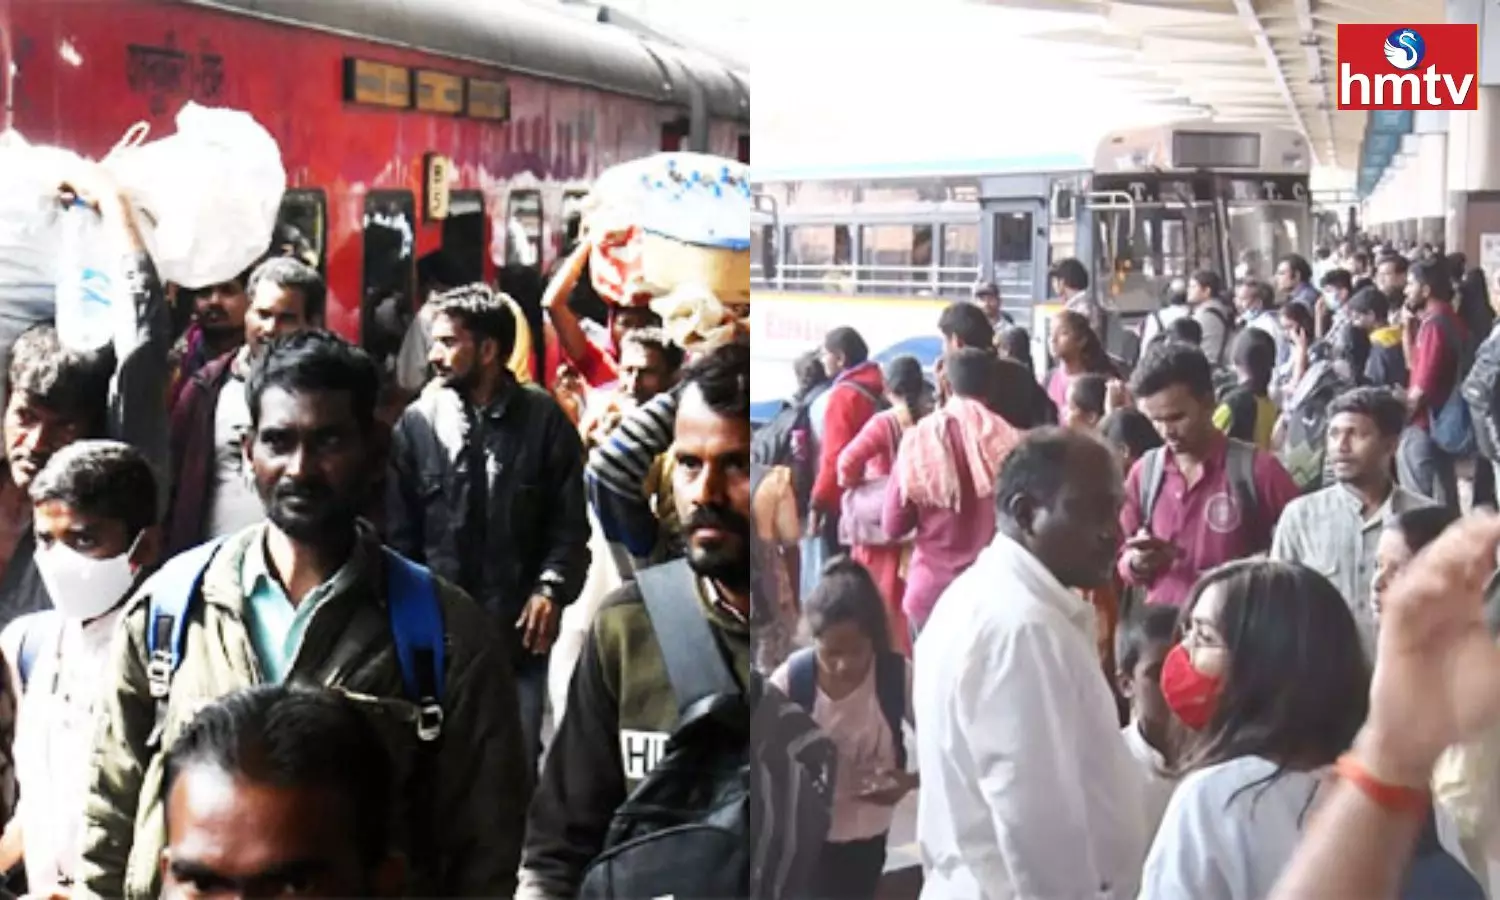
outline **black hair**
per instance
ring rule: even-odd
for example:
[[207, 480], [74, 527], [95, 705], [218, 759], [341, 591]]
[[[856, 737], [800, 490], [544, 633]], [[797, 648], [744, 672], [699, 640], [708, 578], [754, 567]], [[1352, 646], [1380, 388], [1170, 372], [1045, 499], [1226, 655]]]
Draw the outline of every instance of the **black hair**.
[[994, 327], [982, 309], [974, 304], [962, 301], [953, 303], [946, 307], [940, 315], [937, 327], [946, 339], [956, 337], [964, 347], [990, 348], [994, 345], [995, 335]]
[[1312, 311], [1306, 305], [1296, 302], [1284, 304], [1279, 310], [1279, 315], [1300, 329], [1311, 339], [1316, 336], [1316, 327]]
[[1029, 332], [1024, 328], [1016, 326], [1003, 329], [999, 334], [997, 348], [1001, 356], [1022, 364], [1029, 372], [1034, 368], [1031, 350], [1031, 338]]
[[1054, 508], [1067, 480], [1069, 462], [1080, 447], [1098, 443], [1093, 437], [1072, 429], [1053, 427], [1044, 427], [1029, 431], [1004, 459], [999, 469], [995, 498], [997, 513], [1002, 518], [1009, 518], [1011, 504], [1020, 497], [1028, 497], [1041, 508]]
[[1299, 254], [1292, 253], [1282, 257], [1280, 261], [1288, 266], [1300, 282], [1306, 283], [1312, 280], [1312, 270], [1308, 261]]
[[1339, 268], [1328, 271], [1324, 274], [1320, 282], [1320, 287], [1325, 288], [1331, 287], [1337, 290], [1342, 290], [1347, 292], [1352, 290], [1352, 275], [1346, 270]]
[[1371, 315], [1382, 325], [1386, 324], [1389, 318], [1390, 307], [1387, 295], [1372, 284], [1355, 292], [1349, 300], [1349, 307], [1351, 311]]
[[662, 329], [654, 327], [647, 327], [631, 330], [625, 333], [620, 342], [622, 348], [627, 345], [634, 345], [648, 352], [654, 351], [660, 355], [668, 373], [676, 373], [682, 366], [684, 359], [684, 349], [671, 341]]
[[1243, 330], [1234, 340], [1232, 347], [1232, 360], [1236, 367], [1241, 368], [1249, 375], [1251, 391], [1258, 395], [1267, 395], [1274, 372], [1277, 350], [1274, 338], [1261, 329], [1252, 327]]
[[690, 387], [696, 387], [711, 410], [722, 417], [748, 419], [750, 404], [750, 348], [742, 341], [733, 341], [700, 356], [682, 372], [681, 383], [684, 392]]
[[1077, 258], [1069, 257], [1059, 261], [1052, 266], [1050, 276], [1058, 279], [1070, 290], [1080, 291], [1088, 288], [1090, 282], [1087, 269]]
[[331, 691], [263, 685], [234, 692], [206, 706], [188, 723], [166, 754], [160, 797], [166, 814], [170, 815], [170, 793], [180, 777], [193, 767], [204, 766], [256, 783], [282, 788], [312, 788], [332, 791], [346, 803], [349, 821], [361, 862], [372, 868], [391, 852], [390, 826], [394, 788], [393, 768], [383, 742], [373, 725], [350, 701]]
[[515, 316], [509, 306], [488, 285], [477, 283], [455, 288], [438, 295], [434, 300], [434, 315], [447, 316], [472, 334], [476, 344], [485, 339], [496, 343], [498, 364], [502, 369], [514, 351], [518, 327]]
[[1367, 715], [1370, 672], [1358, 628], [1346, 600], [1324, 576], [1302, 565], [1266, 560], [1232, 562], [1204, 574], [1194, 587], [1181, 613], [1184, 623], [1207, 591], [1217, 588], [1223, 601], [1216, 626], [1229, 656], [1216, 708], [1208, 725], [1197, 737], [1186, 768], [1203, 768], [1247, 756], [1262, 756], [1275, 762], [1279, 768], [1265, 783], [1275, 779], [1292, 764], [1312, 768], [1330, 764], [1349, 747]]
[[54, 326], [45, 323], [32, 326], [19, 336], [11, 348], [8, 369], [8, 388], [11, 393], [20, 392], [31, 403], [53, 412], [83, 421], [92, 434], [102, 434], [107, 414], [109, 389], [116, 365], [112, 343], [96, 351], [80, 351], [64, 347]]
[[1411, 552], [1416, 555], [1435, 540], [1460, 518], [1459, 514], [1445, 506], [1438, 505], [1411, 509], [1397, 515], [1387, 527], [1399, 531]]
[[944, 360], [944, 373], [953, 392], [958, 396], [983, 400], [991, 394], [997, 375], [998, 358], [991, 352], [977, 348], [965, 347], [947, 353]]
[[1451, 301], [1454, 293], [1453, 277], [1446, 261], [1439, 256], [1429, 260], [1420, 261], [1410, 266], [1409, 277], [1411, 281], [1427, 287], [1433, 299]]
[[1371, 257], [1369, 252], [1365, 250], [1356, 250], [1352, 257], [1352, 263], [1358, 268], [1365, 268], [1369, 267], [1371, 261]]
[[255, 268], [246, 285], [246, 293], [252, 296], [261, 283], [269, 283], [287, 290], [298, 292], [303, 299], [304, 318], [309, 322], [322, 322], [326, 303], [326, 284], [320, 273], [314, 268], [295, 258], [287, 256], [273, 256]]
[[830, 381], [817, 350], [805, 352], [794, 360], [793, 369], [797, 379], [798, 386], [794, 400], [802, 400], [818, 388]]
[[1246, 278], [1240, 282], [1240, 287], [1251, 291], [1258, 306], [1264, 310], [1274, 310], [1276, 306], [1275, 288], [1268, 282], [1257, 278]]
[[889, 652], [892, 647], [887, 614], [880, 590], [867, 568], [846, 556], [836, 556], [824, 565], [818, 582], [803, 601], [803, 617], [810, 634], [816, 638], [829, 626], [852, 621], [868, 637], [876, 652]]
[[1181, 316], [1168, 323], [1164, 330], [1168, 340], [1185, 343], [1195, 346], [1201, 346], [1203, 338], [1202, 326], [1197, 320], [1190, 316]]
[[90, 440], [74, 442], [57, 451], [30, 484], [29, 495], [34, 505], [52, 501], [63, 503], [80, 513], [122, 523], [131, 539], [157, 522], [157, 483], [150, 466], [140, 452], [129, 445], [117, 441]]
[[1352, 291], [1357, 292], [1367, 288], [1375, 288], [1375, 280], [1368, 275], [1355, 278], [1352, 283]]
[[1115, 367], [1098, 335], [1093, 329], [1087, 317], [1080, 313], [1070, 310], [1065, 310], [1057, 314], [1051, 326], [1055, 330], [1065, 327], [1082, 342], [1081, 359], [1086, 372], [1115, 375]]
[[883, 373], [886, 391], [891, 395], [900, 398], [914, 415], [920, 417], [930, 390], [920, 362], [915, 356], [908, 354], [900, 354], [886, 363]]
[[1141, 362], [1133, 377], [1131, 389], [1136, 398], [1148, 398], [1177, 385], [1184, 385], [1197, 398], [1212, 398], [1214, 393], [1212, 369], [1206, 357], [1200, 349], [1187, 344], [1166, 342], [1151, 348]]
[[1399, 253], [1393, 252], [1381, 256], [1377, 263], [1377, 267], [1389, 263], [1397, 274], [1407, 274], [1410, 268], [1410, 264], [1406, 257]]
[[1108, 377], [1097, 373], [1085, 373], [1074, 377], [1069, 381], [1067, 399], [1068, 403], [1086, 413], [1100, 417], [1104, 415], [1108, 389]]
[[823, 347], [827, 350], [840, 353], [844, 357], [846, 365], [851, 367], [865, 362], [869, 355], [868, 346], [858, 331], [850, 327], [844, 326], [833, 329], [825, 335]]
[[1363, 387], [1351, 390], [1337, 396], [1330, 402], [1327, 413], [1329, 420], [1340, 414], [1350, 414], [1368, 417], [1376, 426], [1381, 435], [1387, 437], [1398, 437], [1404, 429], [1407, 417], [1405, 404], [1388, 389], [1380, 387]]
[[1120, 622], [1115, 634], [1115, 653], [1116, 665], [1119, 671], [1129, 673], [1133, 670], [1148, 647], [1155, 645], [1170, 645], [1175, 642], [1180, 610], [1173, 606], [1141, 604]]
[[1209, 269], [1201, 269], [1193, 273], [1190, 277], [1190, 281], [1195, 282], [1207, 291], [1210, 296], [1217, 297], [1222, 294], [1224, 286], [1223, 280], [1217, 272]]
[[261, 397], [267, 389], [274, 387], [291, 392], [344, 392], [349, 393], [352, 415], [367, 435], [373, 428], [380, 384], [379, 370], [368, 353], [330, 332], [317, 329], [283, 336], [274, 340], [267, 351], [252, 366], [246, 385], [252, 428], [259, 428]]
[[1147, 416], [1132, 406], [1113, 411], [1100, 422], [1099, 431], [1102, 437], [1114, 446], [1125, 448], [1132, 460], [1137, 460], [1148, 452], [1163, 445], [1163, 440]]

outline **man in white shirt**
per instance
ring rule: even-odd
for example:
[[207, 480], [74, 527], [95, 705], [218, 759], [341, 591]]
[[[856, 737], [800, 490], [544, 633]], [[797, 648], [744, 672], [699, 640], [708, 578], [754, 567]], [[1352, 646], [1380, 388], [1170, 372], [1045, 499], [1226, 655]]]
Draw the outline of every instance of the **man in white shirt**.
[[155, 479], [145, 459], [129, 445], [110, 441], [75, 442], [57, 453], [31, 483], [37, 567], [56, 608], [16, 619], [0, 637], [14, 683], [26, 685], [17, 720], [15, 757], [22, 798], [0, 841], [0, 868], [9, 869], [22, 859], [33, 896], [51, 896], [48, 891], [72, 884], [82, 844], [83, 810], [90, 780], [96, 703], [116, 624], [130, 591], [156, 562], [161, 544]]
[[1337, 397], [1328, 407], [1327, 450], [1336, 484], [1290, 502], [1276, 526], [1271, 557], [1308, 566], [1328, 578], [1350, 606], [1371, 657], [1375, 649], [1376, 619], [1370, 599], [1377, 544], [1382, 530], [1399, 515], [1411, 509], [1435, 505], [1431, 500], [1401, 488], [1393, 479], [1393, 463], [1407, 416], [1403, 402], [1383, 388], [1359, 388]]
[[1121, 538], [1117, 517], [1124, 498], [1121, 472], [1113, 452], [1088, 434], [1045, 428], [1028, 435], [1002, 462], [997, 489], [997, 536], [976, 562], [946, 590], [917, 643], [913, 704], [924, 720], [917, 739], [921, 783], [918, 822], [927, 900], [1000, 900], [1004, 898], [1079, 900], [1133, 897], [1145, 852], [1143, 782], [1119, 736], [1117, 710], [1098, 658], [1094, 609], [1074, 591], [1106, 582]]

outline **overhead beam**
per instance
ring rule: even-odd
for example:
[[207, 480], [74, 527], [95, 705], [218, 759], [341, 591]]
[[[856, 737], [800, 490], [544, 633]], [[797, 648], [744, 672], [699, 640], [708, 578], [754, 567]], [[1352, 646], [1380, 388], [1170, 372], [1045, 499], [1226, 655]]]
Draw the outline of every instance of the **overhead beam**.
[[1250, 30], [1255, 43], [1260, 50], [1283, 98], [1294, 124], [1307, 142], [1315, 163], [1320, 163], [1323, 155], [1312, 139], [1299, 105], [1291, 91], [1282, 65], [1271, 43], [1270, 38], [1251, 0], [1234, 0], [1234, 5], [1241, 20]]
[[1322, 53], [1322, 41], [1317, 22], [1313, 15], [1313, 0], [1294, 0], [1294, 8], [1304, 49], [1310, 80], [1316, 88], [1321, 101], [1320, 107], [1330, 147], [1334, 154], [1336, 165], [1340, 163], [1334, 121], [1329, 108], [1330, 89]]

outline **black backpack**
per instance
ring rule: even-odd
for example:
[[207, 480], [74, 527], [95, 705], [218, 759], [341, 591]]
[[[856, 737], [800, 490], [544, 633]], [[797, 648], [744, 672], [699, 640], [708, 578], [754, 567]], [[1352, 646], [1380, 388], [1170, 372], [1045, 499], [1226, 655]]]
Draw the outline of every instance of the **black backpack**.
[[1472, 366], [1458, 389], [1469, 410], [1477, 449], [1484, 458], [1492, 462], [1500, 462], [1500, 401], [1496, 394], [1500, 389], [1500, 326], [1497, 327], [1474, 354]]
[[[765, 751], [752, 751], [752, 698], [759, 691], [742, 689], [701, 609], [694, 574], [685, 561], [679, 560], [639, 572], [637, 579], [679, 708], [679, 719], [660, 761], [613, 814], [602, 852], [585, 871], [578, 897], [582, 900], [665, 897], [749, 897], [757, 857], [771, 857], [764, 844], [774, 838], [752, 828], [752, 781], [762, 790], [760, 767], [751, 763]], [[814, 815], [831, 816], [832, 762], [825, 771], [810, 772], [808, 766], [789, 763], [785, 768], [796, 775], [796, 783], [823, 787], [798, 794]], [[779, 741], [770, 750], [786, 758], [823, 738], [814, 731], [800, 734], [800, 745]], [[776, 809], [772, 822], [799, 821], [798, 810]], [[767, 888], [766, 897], [796, 895]], [[766, 735], [756, 733], [756, 744], [765, 743]], [[827, 826], [816, 837], [820, 848]]]
[[817, 474], [819, 465], [810, 415], [811, 406], [829, 387], [825, 386], [810, 392], [798, 401], [787, 403], [763, 426], [752, 437], [752, 462], [766, 467], [785, 466], [791, 470], [799, 516], [804, 517], [808, 514], [811, 493]]

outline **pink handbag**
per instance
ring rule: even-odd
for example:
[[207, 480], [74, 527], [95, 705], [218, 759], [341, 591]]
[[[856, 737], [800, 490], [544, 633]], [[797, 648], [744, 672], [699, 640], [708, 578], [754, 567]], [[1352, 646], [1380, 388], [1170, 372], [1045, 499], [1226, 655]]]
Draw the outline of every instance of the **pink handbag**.
[[[845, 490], [841, 499], [841, 513], [838, 525], [838, 540], [844, 546], [892, 546], [904, 543], [910, 539], [909, 535], [893, 539], [887, 536], [882, 523], [886, 492], [891, 476], [882, 476]], [[900, 430], [894, 416], [887, 416], [893, 461], [899, 448]]]

